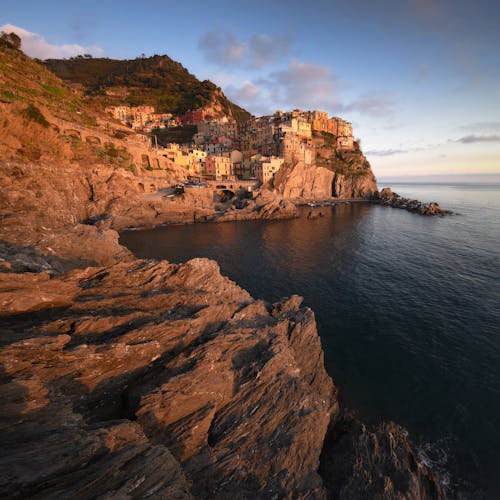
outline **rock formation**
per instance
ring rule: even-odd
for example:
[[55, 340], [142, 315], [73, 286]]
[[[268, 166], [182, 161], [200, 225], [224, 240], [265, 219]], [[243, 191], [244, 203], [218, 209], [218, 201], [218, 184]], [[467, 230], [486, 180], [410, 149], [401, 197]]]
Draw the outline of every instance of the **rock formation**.
[[[292, 203], [267, 190], [261, 190], [249, 199], [235, 198], [224, 203], [214, 201], [213, 190], [207, 188], [205, 198], [201, 194], [201, 188], [194, 194], [187, 190], [184, 195], [169, 200], [159, 193], [151, 195], [141, 193], [140, 184], [149, 181], [124, 170], [102, 167], [90, 169], [74, 165], [54, 167], [37, 165], [8, 164], [0, 162], [3, 176], [3, 190], [0, 199], [0, 240], [22, 247], [33, 245], [42, 255], [55, 256], [69, 263], [58, 270], [69, 269], [73, 265], [110, 264], [131, 255], [119, 245], [117, 231], [124, 228], [151, 227], [168, 223], [178, 223], [294, 217], [297, 210]], [[158, 178], [150, 177], [149, 182], [171, 184], [176, 180], [175, 173]]]
[[272, 305], [259, 301], [220, 274], [216, 262], [196, 258], [182, 265], [138, 260], [105, 267], [80, 269], [50, 278], [47, 273], [2, 273], [1, 278], [0, 308], [2, 312], [0, 393], [3, 401], [0, 465], [0, 495], [11, 498], [31, 496], [73, 498], [107, 497], [206, 498], [348, 498], [368, 492], [381, 497], [389, 492], [393, 498], [440, 498], [434, 476], [417, 461], [400, 428], [392, 424], [372, 432], [354, 420], [355, 431], [346, 432], [345, 418], [341, 418], [335, 388], [324, 369], [323, 354], [312, 310], [302, 307], [299, 296]]
[[272, 306], [256, 300], [220, 274], [216, 262], [197, 258], [183, 265], [138, 261], [101, 268], [89, 268], [51, 279], [46, 273], [3, 274], [0, 300], [3, 322], [1, 359], [3, 368], [1, 393], [7, 409], [3, 419], [0, 491], [4, 496], [38, 494], [72, 497], [125, 492], [132, 497], [154, 493], [168, 499], [167, 491], [189, 492], [184, 474], [191, 480], [191, 492], [200, 497], [261, 496], [320, 497], [324, 488], [317, 472], [321, 448], [332, 410], [336, 408], [335, 389], [323, 366], [323, 356], [312, 311], [301, 307], [298, 296]]
[[393, 192], [391, 188], [386, 187], [382, 189], [378, 196], [374, 197], [375, 202], [385, 206], [389, 206], [395, 208], [400, 208], [422, 215], [432, 216], [437, 215], [452, 215], [451, 211], [443, 209], [439, 204], [435, 202], [425, 203], [418, 200], [401, 197], [399, 194]]
[[317, 159], [307, 166], [302, 160], [290, 165], [282, 167], [275, 175], [273, 183], [275, 191], [285, 198], [299, 203], [330, 200], [334, 198], [345, 199], [370, 199], [377, 190], [376, 180], [369, 164], [366, 159], [360, 151], [339, 151], [334, 148], [324, 144], [323, 140], [317, 138], [314, 142], [314, 153]]

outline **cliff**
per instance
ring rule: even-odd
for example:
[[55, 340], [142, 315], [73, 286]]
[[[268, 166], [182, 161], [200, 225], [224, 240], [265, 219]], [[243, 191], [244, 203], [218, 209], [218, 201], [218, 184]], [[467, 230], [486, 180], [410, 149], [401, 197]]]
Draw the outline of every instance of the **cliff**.
[[[118, 235], [108, 229], [153, 226], [165, 223], [287, 217], [294, 216], [296, 208], [280, 196], [271, 197], [268, 192], [257, 192], [253, 199], [241, 199], [244, 193], [237, 193], [233, 200], [221, 202], [212, 189], [187, 190], [183, 195], [171, 196], [172, 186], [189, 175], [188, 171], [172, 163], [151, 147], [146, 137], [113, 123], [96, 107], [75, 93], [64, 83], [42, 65], [16, 49], [0, 46], [0, 55], [3, 65], [0, 77], [0, 167], [2, 172], [3, 186], [0, 202], [1, 225], [0, 236], [7, 242], [22, 246], [34, 244], [44, 255], [56, 254], [62, 259], [76, 259], [82, 263], [112, 263], [115, 255], [120, 259], [126, 251], [117, 244]], [[87, 244], [90, 234], [96, 234], [95, 243]]]
[[417, 460], [401, 429], [393, 424], [372, 431], [353, 419], [349, 427], [339, 408], [336, 390], [324, 369], [323, 356], [312, 310], [302, 307], [299, 296], [272, 305], [257, 300], [220, 274], [216, 262], [197, 258], [183, 265], [137, 260], [105, 267], [78, 269], [51, 279], [47, 273], [1, 272], [0, 302], [2, 314], [0, 391], [3, 403], [0, 455], [0, 493], [2, 497], [89, 498], [98, 496], [176, 498], [353, 498], [352, 493], [382, 498], [440, 498], [434, 476]]
[[349, 150], [338, 150], [328, 133], [313, 138], [313, 161], [307, 166], [302, 160], [283, 167], [275, 174], [273, 182], [274, 190], [285, 198], [298, 202], [317, 201], [324, 201], [332, 198], [345, 199], [359, 198], [364, 199], [370, 199], [376, 195], [377, 185], [375, 177], [368, 161], [359, 149]]

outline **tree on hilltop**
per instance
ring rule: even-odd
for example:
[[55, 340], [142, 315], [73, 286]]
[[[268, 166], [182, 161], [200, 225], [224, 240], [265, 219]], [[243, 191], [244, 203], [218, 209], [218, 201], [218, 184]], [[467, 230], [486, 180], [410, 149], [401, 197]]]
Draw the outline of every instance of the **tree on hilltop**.
[[2, 42], [8, 46], [15, 49], [20, 50], [21, 46], [21, 39], [17, 34], [13, 32], [9, 33], [3, 31], [1, 32], [0, 33], [0, 42]]

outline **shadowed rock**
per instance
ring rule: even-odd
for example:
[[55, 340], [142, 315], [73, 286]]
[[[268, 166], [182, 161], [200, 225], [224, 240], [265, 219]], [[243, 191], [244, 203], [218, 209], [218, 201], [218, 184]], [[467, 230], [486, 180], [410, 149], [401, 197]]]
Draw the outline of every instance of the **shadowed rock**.
[[301, 306], [302, 299], [296, 296], [272, 305], [256, 300], [221, 274], [215, 261], [194, 259], [182, 265], [150, 261], [125, 262], [102, 268], [89, 268], [50, 278], [46, 273], [0, 273], [2, 316], [0, 392], [3, 404], [0, 449], [0, 493], [3, 497], [90, 498], [103, 494], [109, 497], [202, 498], [353, 498], [364, 492], [391, 491], [424, 499], [427, 492], [439, 491], [431, 474], [416, 459], [401, 430], [392, 424], [370, 432], [355, 420], [347, 433], [340, 417], [336, 390], [324, 367], [324, 361], [313, 312]]

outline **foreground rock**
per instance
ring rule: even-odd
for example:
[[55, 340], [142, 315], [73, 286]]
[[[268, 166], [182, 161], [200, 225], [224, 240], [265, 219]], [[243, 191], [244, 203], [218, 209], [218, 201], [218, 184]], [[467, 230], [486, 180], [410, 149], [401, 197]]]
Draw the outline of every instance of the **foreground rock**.
[[452, 212], [444, 209], [436, 202], [425, 203], [417, 200], [402, 197], [396, 193], [393, 192], [391, 188], [383, 188], [379, 194], [378, 198], [375, 198], [375, 202], [385, 206], [390, 206], [394, 208], [401, 208], [420, 215], [434, 216], [435, 215], [451, 215]]
[[364, 425], [349, 410], [336, 417], [335, 421], [330, 427], [326, 437], [321, 460], [320, 472], [322, 476], [330, 498], [352, 499], [363, 498], [394, 499], [441, 499], [443, 495], [435, 477], [420, 463], [417, 455], [408, 441], [407, 433], [394, 423], [384, 423], [375, 428]]
[[[391, 459], [394, 447], [367, 448], [367, 438], [358, 438], [345, 459], [345, 445], [323, 437], [336, 433], [341, 422], [335, 387], [323, 368], [323, 355], [312, 310], [302, 307], [299, 296], [273, 305], [258, 301], [220, 274], [216, 262], [197, 258], [183, 265], [149, 261], [126, 262], [102, 268], [89, 268], [50, 278], [46, 273], [0, 273], [0, 308], [2, 312], [0, 392], [3, 406], [0, 445], [0, 496], [10, 497], [92, 498], [101, 495], [116, 498], [257, 498], [323, 498], [328, 495], [349, 498], [350, 491], [381, 491], [375, 483], [391, 484], [395, 495], [425, 498], [426, 483], [435, 484], [432, 475], [423, 467], [406, 469], [414, 457], [409, 447], [400, 449], [401, 461]], [[395, 426], [377, 432], [379, 442], [392, 442]], [[392, 460], [392, 468], [380, 468], [380, 461]], [[397, 481], [403, 473], [409, 482]], [[368, 457], [361, 462], [351, 456]]]
[[[324, 435], [336, 403], [334, 387], [323, 366], [323, 355], [311, 310], [301, 307], [299, 297], [273, 306], [252, 299], [247, 293], [219, 274], [217, 263], [200, 258], [181, 266], [143, 261], [120, 264], [106, 268], [89, 268], [51, 279], [45, 274], [3, 274], [0, 301], [3, 327], [1, 337], [2, 385], [0, 389], [3, 401], [0, 488], [1, 497], [41, 494], [74, 498], [106, 494], [171, 498], [187, 497], [189, 491], [200, 497], [289, 496], [297, 498], [323, 495], [323, 484], [317, 472]], [[185, 475], [192, 481], [188, 489]]]

